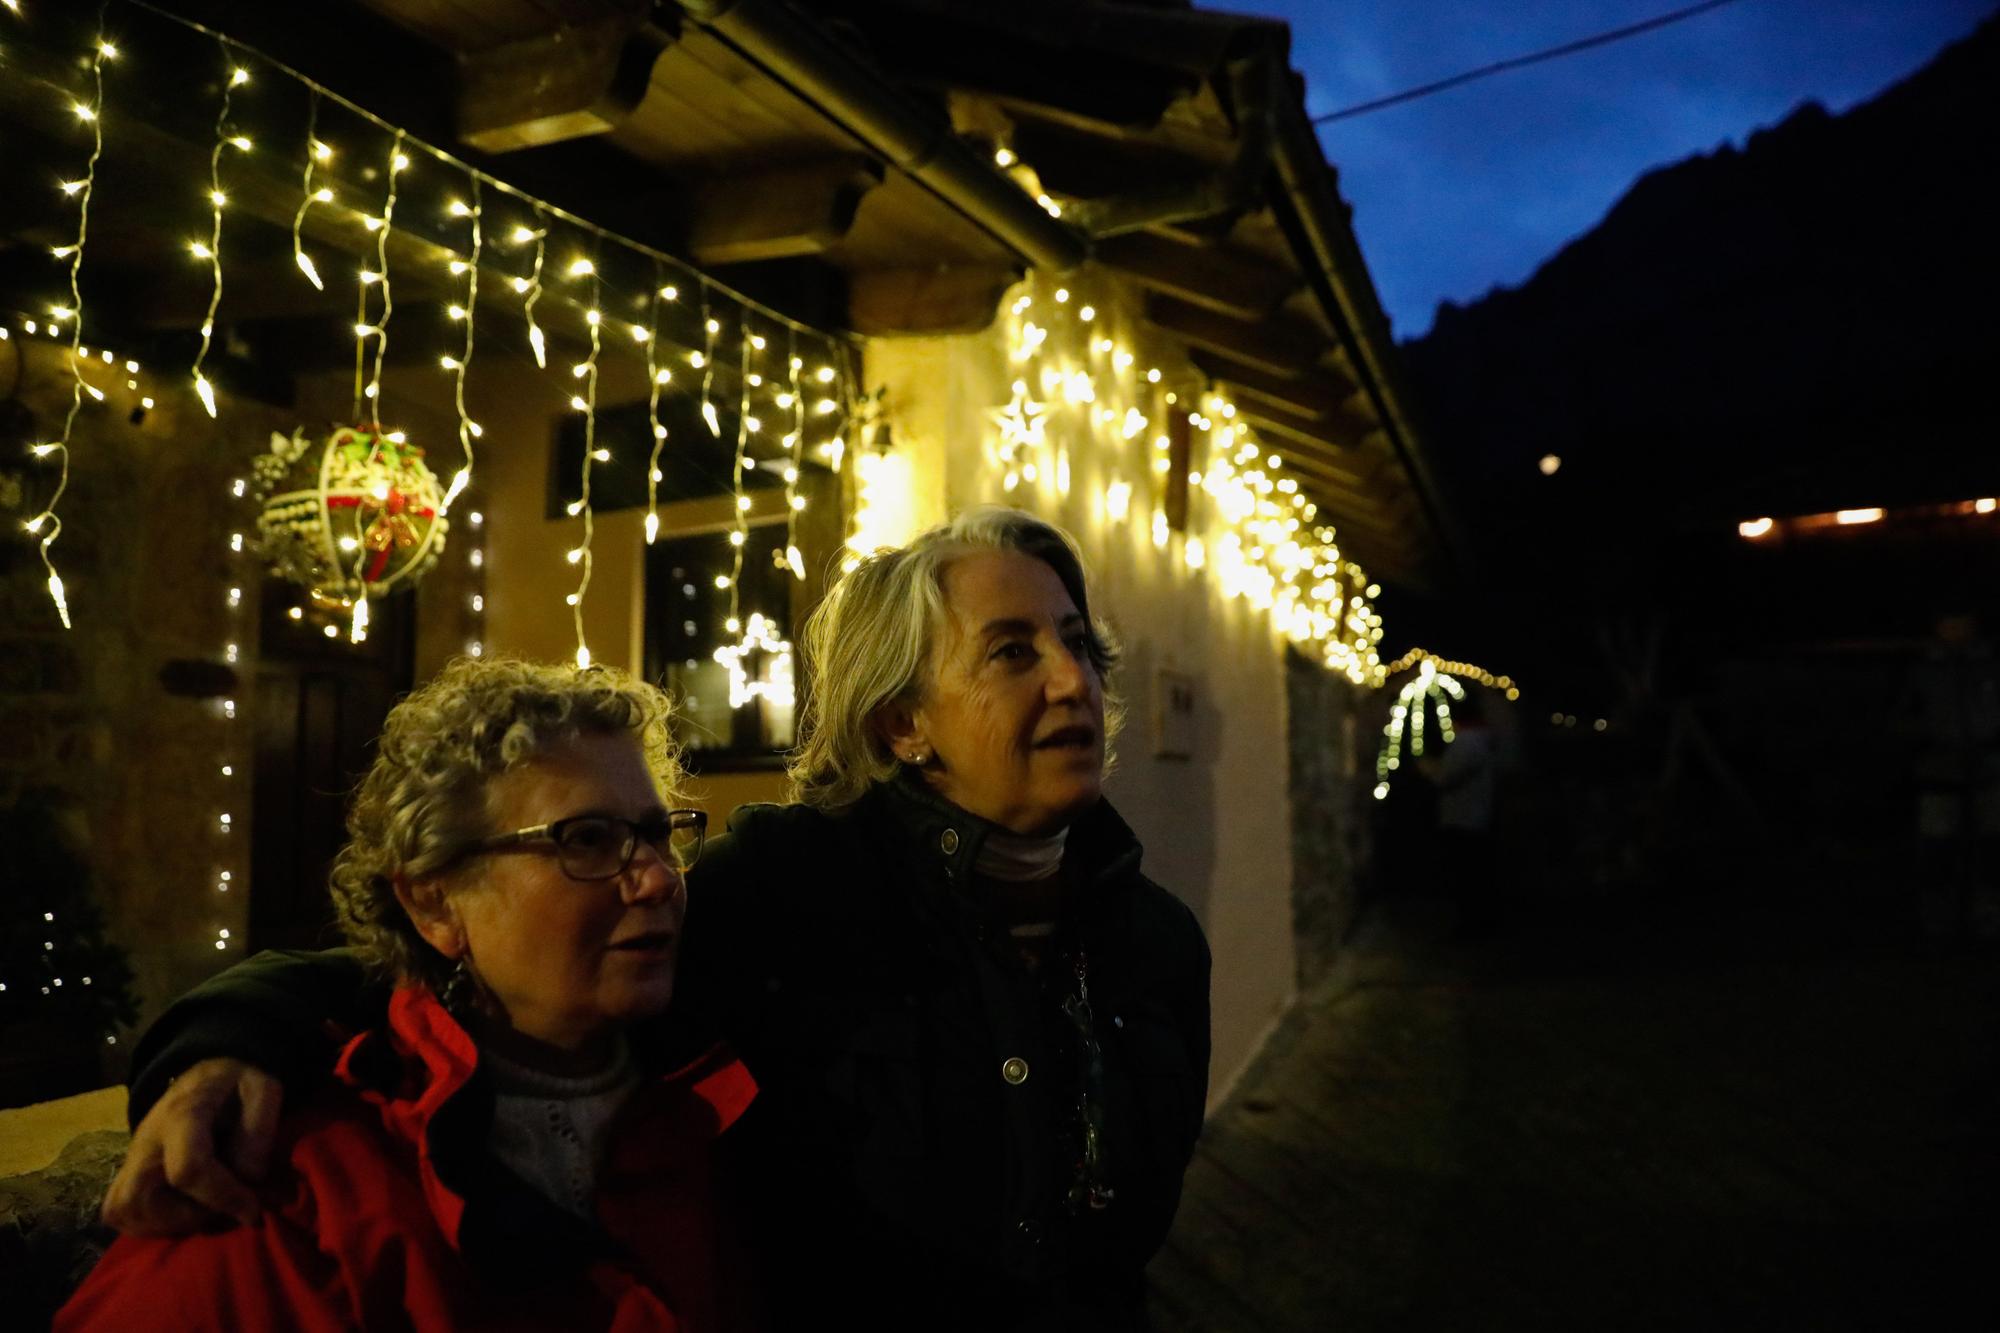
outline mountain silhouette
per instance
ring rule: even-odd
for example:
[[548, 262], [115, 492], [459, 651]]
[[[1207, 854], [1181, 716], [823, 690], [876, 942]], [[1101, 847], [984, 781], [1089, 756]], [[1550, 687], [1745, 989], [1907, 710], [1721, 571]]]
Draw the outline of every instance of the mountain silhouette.
[[[1838, 117], [1811, 102], [1746, 141], [1644, 175], [1597, 226], [1562, 249], [1518, 289], [1497, 290], [1469, 306], [1442, 305], [1432, 332], [1403, 348], [1441, 467], [1490, 559], [1519, 545], [1522, 510], [1615, 548], [1729, 530], [1739, 518], [1986, 496], [2000, 489], [1993, 425], [2000, 366], [2000, 249], [1991, 186], [2000, 143], [2000, 18], [1992, 19], [1903, 82]], [[1549, 479], [1535, 465], [1547, 453], [1563, 461]]]

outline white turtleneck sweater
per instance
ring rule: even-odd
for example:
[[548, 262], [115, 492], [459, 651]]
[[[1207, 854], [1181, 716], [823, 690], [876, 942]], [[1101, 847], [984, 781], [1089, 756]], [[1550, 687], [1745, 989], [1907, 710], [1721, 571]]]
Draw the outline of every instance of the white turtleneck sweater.
[[[974, 872], [977, 876], [1011, 886], [1031, 885], [1052, 879], [1060, 872], [1068, 832], [1067, 828], [1047, 837], [1027, 837], [996, 830], [989, 832], [975, 857]], [[1053, 935], [1057, 924], [1051, 914], [1044, 920], [1039, 912], [1033, 919], [1016, 919], [1007, 924], [1008, 934], [1017, 941], [1039, 941]], [[1042, 895], [1027, 895], [1027, 901], [1039, 901], [1049, 907], [1054, 907], [1054, 898]]]
[[493, 1081], [496, 1097], [488, 1145], [501, 1162], [557, 1205], [585, 1220], [593, 1219], [594, 1180], [603, 1159], [607, 1129], [639, 1082], [639, 1072], [623, 1039], [605, 1069], [578, 1077], [563, 1077], [519, 1065], [482, 1048], [479, 1060]]

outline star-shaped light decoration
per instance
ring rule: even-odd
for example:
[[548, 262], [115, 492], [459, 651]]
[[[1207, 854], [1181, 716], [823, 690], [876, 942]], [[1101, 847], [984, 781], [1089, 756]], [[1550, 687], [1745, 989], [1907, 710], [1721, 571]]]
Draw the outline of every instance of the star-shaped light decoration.
[[714, 649], [713, 658], [728, 670], [730, 681], [730, 708], [735, 709], [762, 697], [778, 707], [792, 707], [796, 700], [792, 645], [781, 637], [777, 625], [759, 613], [751, 613], [739, 642]]
[[989, 412], [999, 432], [998, 457], [1005, 470], [1004, 485], [1009, 492], [1017, 487], [1024, 473], [1033, 478], [1032, 463], [1024, 465], [1021, 460], [1023, 450], [1038, 449], [1044, 445], [1047, 422], [1047, 405], [1030, 397], [1027, 383], [1023, 378], [1013, 381], [1011, 402]]

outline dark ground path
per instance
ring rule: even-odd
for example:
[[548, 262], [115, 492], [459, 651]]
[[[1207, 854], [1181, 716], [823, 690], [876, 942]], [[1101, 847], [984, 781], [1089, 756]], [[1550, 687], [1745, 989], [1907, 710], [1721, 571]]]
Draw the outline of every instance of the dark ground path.
[[1799, 940], [1801, 912], [1751, 922], [1717, 909], [1647, 922], [1548, 909], [1494, 941], [1449, 943], [1442, 908], [1417, 901], [1375, 914], [1330, 980], [1304, 999], [1205, 1132], [1171, 1242], [1150, 1270], [1161, 1330], [2000, 1328], [2000, 1078], [2000, 968], [1991, 949], [1947, 954], [1887, 943], [1865, 926]]

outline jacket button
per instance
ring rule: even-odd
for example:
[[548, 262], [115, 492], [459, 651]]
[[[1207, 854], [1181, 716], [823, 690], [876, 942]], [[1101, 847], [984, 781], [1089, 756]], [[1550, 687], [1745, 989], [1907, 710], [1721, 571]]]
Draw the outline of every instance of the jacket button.
[[1020, 1085], [1028, 1078], [1029, 1068], [1027, 1062], [1019, 1057], [1012, 1057], [1002, 1062], [1001, 1073], [1003, 1078], [1009, 1085]]
[[940, 835], [940, 848], [945, 855], [954, 855], [959, 848], [960, 840], [956, 830], [948, 828]]

